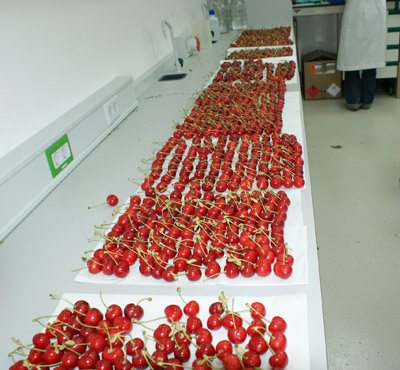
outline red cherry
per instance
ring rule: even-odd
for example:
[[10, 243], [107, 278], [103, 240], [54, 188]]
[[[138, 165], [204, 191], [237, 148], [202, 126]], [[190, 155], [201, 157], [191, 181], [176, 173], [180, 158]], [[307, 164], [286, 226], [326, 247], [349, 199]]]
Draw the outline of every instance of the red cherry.
[[173, 322], [177, 322], [182, 318], [183, 314], [181, 309], [178, 305], [172, 304], [170, 305], [168, 305], [164, 310], [164, 312], [166, 316], [168, 322], [173, 323]]
[[183, 310], [186, 315], [189, 316], [195, 316], [199, 313], [200, 309], [200, 307], [198, 303], [196, 301], [192, 300], [185, 305]]
[[287, 327], [286, 321], [281, 317], [279, 316], [275, 316], [271, 321], [271, 322], [268, 327], [268, 330], [272, 333], [279, 331], [280, 332], [285, 332], [285, 331]]
[[290, 277], [292, 273], [292, 267], [289, 265], [277, 262], [274, 265], [274, 273], [279, 277], [283, 279], [286, 279]]
[[276, 351], [274, 355], [269, 358], [269, 364], [273, 367], [283, 368], [287, 366], [288, 362], [288, 357], [285, 351], [279, 350], [277, 351]]
[[266, 314], [266, 310], [264, 304], [260, 302], [253, 302], [251, 305], [251, 316], [253, 319], [257, 319], [265, 316]]
[[281, 350], [284, 351], [286, 348], [286, 343], [287, 343], [285, 335], [281, 332], [274, 332], [270, 340], [269, 344], [272, 350], [276, 352], [277, 350]]
[[243, 355], [242, 357], [244, 366], [253, 368], [262, 366], [261, 365], [261, 359], [258, 353], [257, 353], [253, 351], [246, 351]]
[[239, 358], [236, 354], [230, 353], [232, 354], [228, 354], [223, 357], [222, 362], [224, 366], [225, 370], [241, 370], [242, 368], [242, 364]]
[[248, 346], [249, 350], [253, 351], [261, 355], [267, 352], [268, 350], [268, 345], [266, 341], [263, 336], [258, 335], [251, 337], [251, 338], [248, 343]]
[[118, 317], [122, 316], [123, 312], [121, 307], [119, 305], [115, 304], [110, 304], [112, 305], [108, 306], [105, 314], [105, 318], [108, 320], [112, 322], [116, 317]]
[[124, 309], [124, 314], [128, 319], [133, 320], [131, 319], [141, 320], [144, 314], [144, 310], [143, 309], [140, 305], [135, 305], [134, 303], [130, 303], [126, 305]]
[[106, 199], [107, 203], [111, 206], [115, 206], [117, 205], [119, 200], [117, 196], [113, 194], [109, 194], [111, 195], [108, 195]]
[[246, 330], [244, 327], [240, 326], [238, 327], [233, 327], [228, 330], [228, 337], [231, 342], [236, 345], [244, 342], [246, 338], [247, 334]]

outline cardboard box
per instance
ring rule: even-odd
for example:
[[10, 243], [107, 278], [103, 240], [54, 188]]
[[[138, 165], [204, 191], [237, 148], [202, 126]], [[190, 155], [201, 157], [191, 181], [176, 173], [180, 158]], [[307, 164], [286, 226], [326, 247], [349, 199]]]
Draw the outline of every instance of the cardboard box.
[[326, 99], [341, 98], [341, 72], [336, 69], [337, 58], [335, 54], [319, 50], [315, 51], [303, 56], [304, 91], [305, 100]]

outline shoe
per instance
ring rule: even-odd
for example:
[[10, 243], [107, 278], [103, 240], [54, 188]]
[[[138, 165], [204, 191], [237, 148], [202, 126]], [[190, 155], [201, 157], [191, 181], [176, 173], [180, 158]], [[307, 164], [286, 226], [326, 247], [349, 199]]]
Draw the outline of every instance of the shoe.
[[362, 104], [361, 107], [362, 109], [366, 109], [366, 110], [371, 108], [372, 104]]
[[360, 107], [360, 104], [346, 104], [347, 108], [352, 111], [358, 111]]

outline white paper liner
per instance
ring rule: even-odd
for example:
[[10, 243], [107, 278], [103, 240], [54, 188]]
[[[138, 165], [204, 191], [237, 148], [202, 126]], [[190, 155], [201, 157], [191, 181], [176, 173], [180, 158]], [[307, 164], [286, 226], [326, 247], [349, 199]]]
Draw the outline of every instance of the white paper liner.
[[[306, 370], [310, 369], [307, 311], [307, 302], [305, 294], [288, 295], [264, 297], [244, 296], [234, 297], [234, 310], [239, 311], [245, 309], [245, 304], [257, 301], [262, 302], [266, 308], [266, 318], [270, 320], [275, 316], [281, 316], [287, 322], [287, 329], [285, 333], [287, 340], [286, 352], [289, 359], [288, 365], [284, 370]], [[168, 304], [178, 304], [182, 309], [184, 304], [178, 296], [153, 294], [151, 302], [145, 301], [139, 304], [143, 307], [145, 313], [142, 321], [165, 316], [164, 309]], [[183, 287], [182, 292], [185, 301], [196, 300], [200, 306], [200, 312], [198, 316], [202, 321], [205, 328], [208, 315], [208, 306], [219, 299], [215, 296], [190, 296], [190, 289]], [[71, 302], [84, 299], [93, 307], [97, 307], [104, 313], [105, 309], [99, 295], [91, 294], [64, 293], [63, 297]], [[107, 305], [118, 304], [123, 308], [128, 303], [135, 303], [146, 296], [128, 295], [111, 295], [103, 294], [103, 300]], [[226, 330], [222, 328], [216, 331], [211, 331], [214, 343], [227, 338]], [[143, 327], [134, 324], [131, 334], [133, 338], [137, 336], [142, 338]], [[261, 368], [266, 370], [271, 369], [267, 361], [272, 352], [268, 351], [262, 358]], [[56, 315], [69, 305], [61, 299], [54, 313]], [[151, 328], [155, 328], [166, 321], [160, 320], [148, 324]], [[154, 350], [153, 342], [149, 340], [148, 349], [151, 354]], [[192, 357], [186, 365], [190, 365], [194, 359], [194, 351], [191, 347]], [[250, 318], [247, 313], [242, 315], [246, 319]], [[217, 359], [215, 365], [222, 365]], [[185, 314], [181, 321], [187, 320]], [[226, 292], [227, 297], [231, 292]]]

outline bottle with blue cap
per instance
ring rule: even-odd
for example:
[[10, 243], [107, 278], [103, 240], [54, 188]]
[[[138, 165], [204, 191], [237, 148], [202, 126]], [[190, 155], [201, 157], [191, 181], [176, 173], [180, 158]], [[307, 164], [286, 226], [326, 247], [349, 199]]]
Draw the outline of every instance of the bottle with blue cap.
[[216, 17], [215, 12], [212, 8], [209, 12], [210, 30], [211, 28], [212, 41], [213, 43], [217, 42], [220, 38], [220, 26], [218, 17]]

